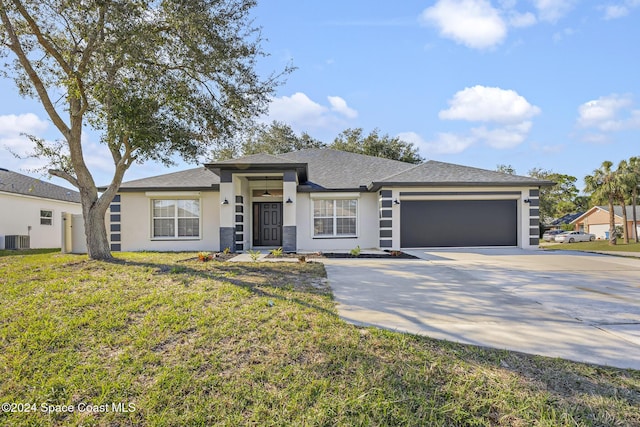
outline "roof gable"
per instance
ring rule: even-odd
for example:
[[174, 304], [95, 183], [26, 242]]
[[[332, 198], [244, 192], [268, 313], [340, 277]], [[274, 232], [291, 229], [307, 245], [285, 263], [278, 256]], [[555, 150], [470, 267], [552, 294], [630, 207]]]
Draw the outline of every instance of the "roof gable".
[[80, 196], [79, 192], [38, 179], [0, 168], [0, 192], [10, 193], [42, 198], [76, 203], [80, 203]]

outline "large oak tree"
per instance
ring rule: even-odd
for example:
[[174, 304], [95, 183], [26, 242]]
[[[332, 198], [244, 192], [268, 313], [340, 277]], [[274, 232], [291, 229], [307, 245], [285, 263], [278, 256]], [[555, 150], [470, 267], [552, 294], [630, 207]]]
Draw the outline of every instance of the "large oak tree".
[[[7, 58], [3, 74], [14, 79], [22, 95], [37, 98], [62, 136], [60, 141], [52, 143], [34, 137], [35, 155], [48, 159], [49, 174], [65, 179], [78, 188], [81, 196], [89, 256], [94, 259], [111, 259], [104, 220], [106, 210], [119, 188], [126, 170], [133, 164], [151, 159], [169, 164], [175, 154], [192, 161], [209, 150], [212, 142], [229, 138], [254, 117], [265, 113], [269, 98], [285, 72], [261, 78], [256, 69], [257, 61], [262, 55], [260, 31], [253, 26], [250, 15], [255, 0], [160, 0], [156, 1], [128, 0], [0, 0], [0, 56]], [[97, 131], [110, 151], [114, 167], [113, 178], [101, 196], [86, 162], [82, 134], [89, 126]]]

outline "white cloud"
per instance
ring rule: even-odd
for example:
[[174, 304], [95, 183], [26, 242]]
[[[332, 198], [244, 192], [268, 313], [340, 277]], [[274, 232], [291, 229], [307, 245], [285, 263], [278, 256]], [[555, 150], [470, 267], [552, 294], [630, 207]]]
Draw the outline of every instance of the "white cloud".
[[557, 21], [569, 12], [573, 7], [577, 0], [534, 0], [533, 3], [538, 12], [539, 20], [546, 21], [553, 23]]
[[603, 5], [599, 8], [605, 12], [603, 18], [606, 20], [618, 19], [626, 16], [630, 14], [632, 9], [636, 7], [640, 6], [640, 0], [626, 0], [616, 4], [611, 4]]
[[517, 28], [522, 28], [531, 26], [537, 23], [537, 19], [534, 14], [530, 12], [522, 13], [514, 12], [509, 13], [509, 26]]
[[6, 147], [12, 150], [18, 150], [32, 147], [32, 142], [22, 134], [36, 135], [37, 136], [45, 131], [48, 127], [48, 122], [40, 119], [38, 116], [32, 113], [17, 115], [12, 114], [8, 115], [0, 115], [0, 147]]
[[629, 10], [626, 6], [622, 5], [609, 5], [604, 8], [604, 19], [608, 20], [620, 18], [629, 15]]
[[413, 143], [423, 153], [427, 155], [442, 154], [455, 154], [460, 153], [476, 142], [476, 138], [469, 136], [465, 136], [452, 133], [438, 133], [436, 139], [433, 141], [427, 141], [418, 134], [414, 132], [404, 132], [397, 135], [398, 138], [405, 141]]
[[517, 124], [529, 119], [540, 113], [540, 109], [530, 103], [523, 97], [513, 90], [507, 90], [495, 87], [487, 87], [479, 85], [457, 92], [449, 102], [450, 108], [439, 112], [440, 119], [488, 122], [494, 122], [506, 124]]
[[328, 99], [332, 107], [332, 111], [339, 113], [350, 119], [354, 119], [358, 116], [358, 112], [352, 108], [348, 107], [346, 101], [342, 98], [338, 96], [327, 96]]
[[471, 134], [479, 140], [483, 140], [490, 147], [498, 149], [506, 149], [515, 147], [523, 142], [526, 138], [533, 124], [529, 121], [518, 124], [491, 129], [488, 129], [484, 126], [472, 129]]
[[579, 115], [577, 122], [578, 126], [585, 128], [595, 128], [602, 132], [612, 132], [627, 129], [640, 129], [640, 110], [632, 110], [633, 101], [630, 95], [623, 95], [614, 94], [601, 97], [596, 100], [592, 100], [580, 105], [578, 109]]
[[420, 16], [420, 20], [423, 24], [436, 26], [442, 37], [448, 38], [471, 48], [480, 49], [490, 48], [502, 43], [507, 34], [507, 26], [500, 14], [499, 10], [494, 8], [488, 0], [438, 0], [435, 5], [424, 10]]
[[284, 96], [272, 99], [267, 117], [263, 118], [267, 121], [275, 120], [285, 122], [297, 130], [305, 131], [311, 129], [316, 129], [329, 128], [333, 129], [347, 124], [344, 119], [352, 119], [357, 117], [357, 111], [349, 107], [342, 97], [332, 96], [328, 97], [330, 106], [324, 106], [312, 100], [304, 93], [298, 92], [290, 96]]
[[477, 85], [457, 92], [449, 102], [450, 108], [440, 111], [439, 118], [445, 120], [461, 120], [471, 122], [479, 122], [489, 124], [470, 129], [467, 135], [448, 133], [440, 133], [436, 141], [425, 143], [429, 148], [439, 153], [456, 153], [464, 150], [473, 144], [481, 142], [492, 148], [499, 149], [508, 149], [513, 148], [525, 141], [532, 127], [531, 118], [540, 113], [540, 109], [529, 102], [515, 91]]

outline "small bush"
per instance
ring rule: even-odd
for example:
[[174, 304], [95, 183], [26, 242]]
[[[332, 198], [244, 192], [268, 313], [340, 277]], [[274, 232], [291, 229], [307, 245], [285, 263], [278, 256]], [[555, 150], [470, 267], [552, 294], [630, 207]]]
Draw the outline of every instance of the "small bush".
[[250, 256], [252, 261], [255, 262], [258, 260], [261, 254], [261, 252], [257, 250], [247, 250], [247, 252]]
[[361, 252], [361, 249], [358, 244], [358, 246], [350, 251], [350, 254], [355, 257], [359, 256]]
[[209, 261], [213, 259], [213, 255], [211, 253], [203, 252], [199, 252], [197, 256], [200, 262], [205, 262]]
[[271, 255], [275, 257], [282, 257], [283, 253], [283, 249], [282, 247], [278, 247], [280, 248], [270, 250]]

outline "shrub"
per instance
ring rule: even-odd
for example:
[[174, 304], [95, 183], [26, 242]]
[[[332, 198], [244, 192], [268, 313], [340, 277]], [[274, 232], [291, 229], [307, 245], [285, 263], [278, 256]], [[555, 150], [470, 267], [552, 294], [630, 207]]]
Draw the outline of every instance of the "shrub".
[[213, 255], [211, 253], [203, 252], [199, 252], [197, 256], [198, 256], [199, 261], [204, 262], [205, 262], [209, 261], [213, 259]]
[[361, 252], [361, 249], [358, 244], [358, 246], [350, 251], [350, 254], [355, 257], [359, 256]]
[[280, 247], [276, 249], [273, 249], [269, 252], [275, 257], [282, 257], [283, 253], [283, 249], [284, 248]]
[[261, 252], [257, 250], [247, 250], [247, 252], [250, 256], [252, 261], [255, 262], [258, 260], [261, 254]]

